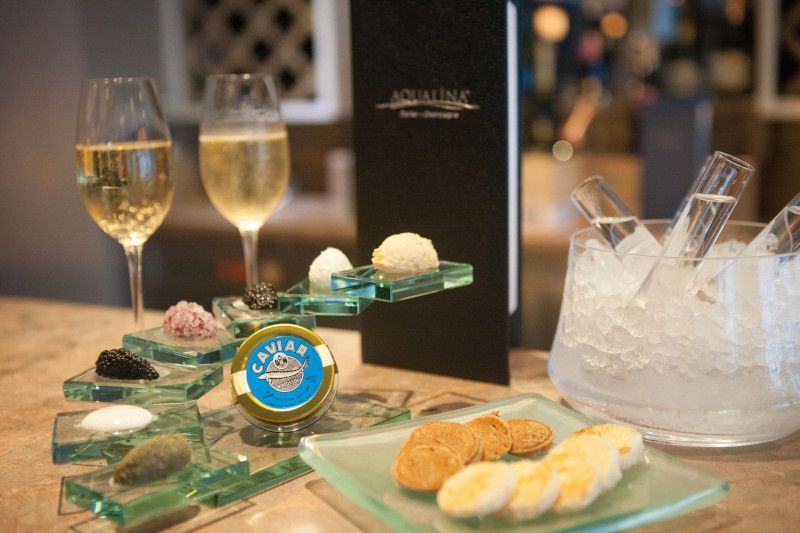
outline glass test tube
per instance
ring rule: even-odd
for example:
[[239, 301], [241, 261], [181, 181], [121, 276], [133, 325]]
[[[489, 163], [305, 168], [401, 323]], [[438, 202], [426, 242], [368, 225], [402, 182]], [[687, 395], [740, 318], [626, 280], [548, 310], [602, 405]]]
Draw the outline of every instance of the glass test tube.
[[663, 256], [670, 257], [680, 257], [693, 259], [702, 258], [716, 241], [735, 208], [740, 197], [746, 188], [755, 170], [752, 166], [741, 160], [723, 152], [715, 152], [711, 160], [697, 180], [695, 189], [688, 200], [671, 233], [664, 243]]
[[572, 191], [571, 200], [588, 221], [593, 225], [611, 247], [616, 251], [628, 253], [645, 253], [652, 252], [654, 248], [657, 254], [660, 247], [658, 242], [615, 192], [602, 176], [596, 175], [587, 178]]
[[778, 214], [748, 245], [741, 255], [745, 256], [762, 255], [775, 255], [792, 253], [800, 250], [800, 194], [797, 194]]
[[[747, 246], [739, 255], [739, 257], [747, 257], [788, 254], [800, 251], [800, 194], [797, 194]], [[713, 280], [723, 272], [732, 263], [728, 262], [713, 262], [713, 265], [703, 265], [703, 268], [699, 269], [693, 285], [698, 291], [705, 288]]]
[[[665, 240], [661, 254], [662, 258], [671, 258], [702, 259], [716, 241], [734, 210], [739, 198], [746, 188], [755, 170], [752, 166], [741, 160], [723, 152], [715, 152], [693, 186], [694, 190], [689, 197], [675, 225]], [[662, 276], [674, 276], [674, 270], [667, 259], [662, 259], [656, 263], [636, 292], [635, 299], [641, 303], [644, 295], [648, 293], [655, 280]], [[688, 277], [687, 291], [696, 295], [698, 288], [703, 287], [704, 281], [712, 278], [707, 270], [701, 274], [703, 262], [696, 260], [692, 266], [694, 273]]]

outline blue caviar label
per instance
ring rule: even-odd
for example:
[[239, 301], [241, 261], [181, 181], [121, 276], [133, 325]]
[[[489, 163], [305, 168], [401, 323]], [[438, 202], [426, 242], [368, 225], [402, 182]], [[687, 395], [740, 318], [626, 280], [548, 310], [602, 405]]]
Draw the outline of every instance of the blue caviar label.
[[314, 347], [304, 339], [290, 335], [281, 335], [270, 339], [256, 346], [249, 355], [245, 371], [248, 385], [253, 396], [259, 401], [269, 407], [277, 409], [290, 409], [298, 407], [309, 401], [320, 389], [323, 376], [323, 366], [320, 356]]

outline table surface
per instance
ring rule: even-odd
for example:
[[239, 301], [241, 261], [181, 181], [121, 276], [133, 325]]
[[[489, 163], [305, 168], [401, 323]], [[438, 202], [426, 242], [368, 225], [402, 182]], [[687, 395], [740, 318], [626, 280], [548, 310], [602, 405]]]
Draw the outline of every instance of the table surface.
[[[91, 465], [52, 465], [50, 444], [54, 416], [59, 412], [81, 409], [85, 406], [63, 399], [62, 380], [91, 366], [99, 350], [120, 345], [121, 335], [131, 329], [130, 311], [125, 309], [29, 299], [0, 297], [0, 465], [0, 523], [3, 531], [63, 530], [92, 531], [111, 529], [107, 521], [93, 517], [89, 512], [59, 512], [61, 478], [91, 470]], [[740, 449], [668, 449], [672, 454], [730, 479], [730, 495], [714, 506], [644, 528], [653, 531], [704, 531], [719, 530], [754, 531], [784, 531], [800, 525], [800, 433], [775, 443]], [[507, 387], [365, 364], [361, 364], [359, 333], [322, 328], [318, 330], [336, 355], [341, 374], [340, 391], [368, 391], [406, 407], [417, 416], [506, 397], [521, 392], [535, 392], [559, 401], [559, 395], [546, 374], [546, 353], [520, 350], [511, 352], [512, 383]], [[386, 530], [383, 526], [353, 504], [314, 471], [278, 487], [221, 508], [191, 506], [170, 529], [177, 531], [330, 531], [345, 532]], [[199, 401], [202, 411], [229, 404], [228, 387], [220, 386]], [[162, 314], [151, 311], [146, 314], [146, 326], [158, 326]]]

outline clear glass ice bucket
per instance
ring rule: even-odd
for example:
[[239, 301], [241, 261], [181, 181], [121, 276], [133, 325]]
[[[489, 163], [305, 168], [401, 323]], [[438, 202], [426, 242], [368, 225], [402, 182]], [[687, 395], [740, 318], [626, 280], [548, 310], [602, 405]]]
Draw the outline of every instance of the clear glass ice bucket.
[[[715, 247], [703, 261], [616, 253], [601, 241], [593, 227], [573, 233], [559, 322], [549, 362], [549, 375], [568, 403], [589, 416], [635, 425], [651, 440], [686, 446], [737, 446], [775, 440], [800, 429], [800, 253], [755, 257], [735, 257], [764, 225], [730, 221]], [[657, 265], [658, 278], [645, 297], [635, 294], [642, 279]], [[662, 237], [669, 221], [648, 221], [644, 223], [657, 239]]]

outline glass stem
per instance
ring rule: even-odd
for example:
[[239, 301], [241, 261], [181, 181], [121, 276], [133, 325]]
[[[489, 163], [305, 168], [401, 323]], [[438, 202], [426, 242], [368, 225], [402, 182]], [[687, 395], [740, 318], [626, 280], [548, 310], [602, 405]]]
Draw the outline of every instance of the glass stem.
[[242, 238], [244, 257], [246, 284], [248, 287], [253, 285], [258, 282], [258, 262], [257, 258], [258, 236], [258, 229], [240, 229], [240, 233]]
[[142, 284], [142, 264], [141, 266], [143, 244], [131, 245], [123, 246], [125, 251], [128, 266], [131, 298], [131, 304], [133, 311], [135, 325], [138, 331], [144, 329], [143, 324], [143, 307]]

